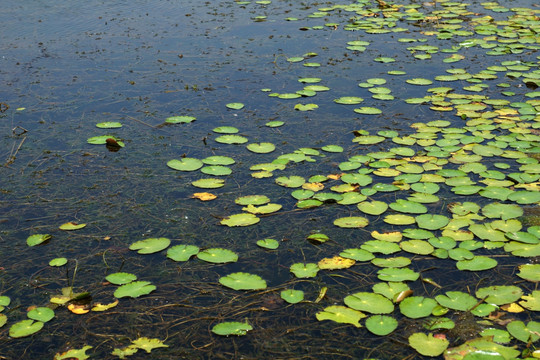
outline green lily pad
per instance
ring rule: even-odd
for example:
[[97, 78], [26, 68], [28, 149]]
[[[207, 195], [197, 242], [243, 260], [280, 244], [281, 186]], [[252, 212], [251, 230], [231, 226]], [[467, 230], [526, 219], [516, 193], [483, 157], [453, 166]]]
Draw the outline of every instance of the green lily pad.
[[478, 300], [472, 296], [466, 293], [457, 291], [449, 291], [444, 295], [438, 295], [434, 298], [440, 305], [450, 309], [461, 311], [468, 311], [478, 303]]
[[357, 327], [361, 327], [359, 321], [363, 318], [367, 316], [360, 311], [354, 310], [344, 306], [335, 305], [333, 306], [326, 307], [323, 311], [316, 313], [316, 318], [320, 321], [327, 320], [331, 320], [340, 323], [351, 324]]
[[279, 247], [279, 243], [277, 240], [273, 239], [263, 239], [257, 241], [256, 244], [261, 247], [272, 250], [276, 249]]
[[395, 201], [397, 202], [390, 203], [389, 206], [391, 209], [396, 211], [405, 213], [422, 214], [427, 212], [427, 208], [423, 205], [418, 203], [402, 199], [399, 199]]
[[410, 265], [411, 261], [409, 258], [405, 257], [392, 257], [390, 258], [376, 258], [372, 259], [371, 263], [376, 266], [381, 267], [390, 267], [397, 268], [404, 267]]
[[150, 254], [158, 252], [163, 250], [170, 245], [170, 239], [162, 237], [163, 238], [149, 238], [142, 240], [136, 242], [130, 245], [129, 250], [136, 250], [140, 254]]
[[225, 166], [218, 165], [215, 165], [211, 166], [206, 166], [201, 168], [201, 172], [208, 175], [221, 176], [231, 175], [232, 171], [231, 169]]
[[29, 336], [37, 332], [43, 328], [44, 323], [40, 321], [36, 321], [29, 319], [23, 320], [16, 323], [11, 326], [9, 330], [9, 336], [13, 338], [19, 338]]
[[357, 205], [358, 209], [363, 212], [369, 215], [375, 215], [375, 216], [379, 215], [383, 213], [388, 209], [388, 205], [384, 202], [380, 201], [374, 201], [367, 202], [362, 202]]
[[214, 132], [224, 134], [235, 134], [239, 132], [239, 129], [235, 127], [229, 126], [221, 126], [213, 129]]
[[517, 274], [519, 277], [532, 282], [539, 282], [540, 280], [540, 264], [525, 264], [519, 266], [519, 271]]
[[212, 328], [212, 332], [218, 335], [225, 336], [235, 335], [236, 336], [241, 336], [246, 335], [247, 332], [252, 330], [254, 328], [247, 323], [235, 322], [224, 322], [216, 325]]
[[219, 281], [224, 286], [231, 288], [235, 290], [258, 290], [265, 289], [267, 286], [266, 281], [261, 278], [260, 276], [243, 272], [236, 272], [220, 278]]
[[340, 104], [352, 105], [361, 103], [364, 99], [359, 97], [349, 96], [345, 97], [341, 97], [333, 100], [337, 103]]
[[447, 349], [449, 345], [449, 341], [445, 338], [436, 338], [431, 334], [427, 335], [423, 333], [415, 333], [408, 337], [409, 345], [422, 355], [435, 357], [440, 355]]
[[198, 246], [192, 245], [176, 245], [168, 249], [167, 253], [167, 257], [175, 261], [185, 261], [189, 260], [192, 256], [197, 254], [200, 250]]
[[241, 214], [237, 214], [231, 215], [224, 219], [220, 222], [221, 225], [225, 225], [230, 227], [239, 226], [248, 226], [256, 224], [260, 221], [260, 218], [259, 218], [253, 214], [249, 213], [239, 213]]
[[262, 205], [266, 204], [270, 202], [270, 199], [265, 195], [245, 195], [247, 196], [242, 196], [235, 199], [236, 204], [245, 206], [248, 205]]
[[524, 299], [518, 303], [525, 308], [532, 311], [540, 311], [540, 290], [533, 290], [531, 294], [529, 295], [524, 295], [520, 298]]
[[385, 315], [373, 315], [366, 319], [365, 324], [366, 328], [372, 333], [379, 336], [383, 336], [387, 335], [391, 333], [396, 329], [398, 325], [398, 321], [392, 317]]
[[515, 338], [525, 343], [532, 343], [537, 341], [540, 337], [540, 322], [533, 321], [529, 321], [526, 326], [524, 322], [515, 320], [507, 324], [506, 328], [509, 333]]
[[406, 82], [409, 84], [416, 85], [420, 85], [424, 86], [426, 85], [430, 85], [434, 82], [430, 80], [423, 78], [415, 78], [411, 79], [407, 79]]
[[36, 234], [29, 236], [26, 241], [27, 245], [31, 247], [34, 246], [38, 245], [48, 240], [52, 237], [50, 234]]
[[281, 291], [280, 296], [282, 299], [291, 304], [299, 303], [300, 302], [304, 300], [304, 292], [300, 290], [288, 289]]
[[[494, 360], [511, 359], [516, 359], [520, 354], [521, 352], [511, 347], [507, 347], [497, 344], [490, 339], [491, 338], [477, 338], [467, 341], [461, 345], [447, 350], [445, 354], [448, 360], [458, 360], [462, 359], [469, 360], [483, 360], [490, 359]], [[475, 357], [477, 355], [480, 357]]]
[[430, 298], [426, 298], [422, 296], [412, 296], [406, 298], [400, 302], [399, 307], [402, 314], [407, 317], [414, 319], [430, 316], [434, 308], [438, 305], [436, 301]]
[[480, 288], [476, 291], [476, 297], [480, 299], [484, 299], [485, 297], [485, 302], [496, 305], [503, 305], [515, 302], [523, 295], [522, 291], [519, 287], [515, 286], [502, 286], [492, 286]]
[[296, 263], [292, 265], [291, 264], [290, 271], [298, 278], [308, 278], [315, 277], [320, 269], [319, 268], [317, 264], [313, 263]]
[[309, 104], [296, 104], [294, 107], [295, 110], [302, 111], [311, 111], [317, 109], [319, 106], [315, 104], [311, 103]]
[[53, 310], [49, 308], [45, 307], [38, 307], [31, 310], [27, 313], [27, 317], [30, 319], [43, 322], [44, 323], [49, 321], [54, 318], [55, 314]]
[[253, 214], [267, 214], [279, 211], [282, 207], [282, 206], [283, 205], [270, 203], [265, 205], [259, 206], [258, 207], [250, 204], [246, 207], [242, 208], [242, 210]]
[[116, 272], [118, 273], [113, 273], [108, 275], [105, 279], [109, 282], [116, 285], [123, 285], [131, 282], [136, 280], [137, 276], [133, 274], [124, 272]]
[[204, 164], [213, 166], [214, 165], [219, 165], [226, 166], [231, 165], [235, 163], [235, 160], [229, 157], [225, 156], [210, 156], [201, 160]]
[[366, 115], [375, 115], [382, 114], [382, 110], [379, 109], [374, 107], [361, 107], [359, 108], [355, 108], [353, 111], [356, 113]]
[[414, 217], [408, 215], [400, 214], [390, 214], [392, 215], [388, 215], [382, 220], [385, 222], [392, 225], [410, 225], [415, 223], [416, 221]]
[[380, 283], [376, 283], [372, 288], [373, 292], [380, 294], [393, 301], [394, 301], [396, 297], [400, 294], [410, 290], [410, 288], [405, 283], [401, 282], [382, 282]]
[[523, 210], [520, 206], [513, 204], [492, 203], [485, 206], [482, 210], [483, 215], [489, 218], [498, 218], [506, 220], [519, 217], [523, 215]]
[[321, 150], [328, 152], [335, 153], [340, 153], [344, 151], [343, 147], [336, 145], [326, 145], [322, 147], [321, 146]]
[[362, 249], [355, 248], [351, 249], [345, 249], [338, 255], [344, 258], [351, 259], [357, 261], [368, 261], [373, 260], [375, 256], [370, 252], [366, 250]]
[[368, 219], [361, 217], [342, 217], [344, 218], [339, 218], [335, 220], [334, 221], [334, 225], [344, 228], [362, 228], [368, 225], [369, 223]]
[[129, 297], [136, 298], [150, 293], [156, 289], [156, 286], [152, 285], [151, 282], [145, 281], [135, 281], [127, 284], [121, 285], [114, 293], [115, 298]]
[[434, 251], [434, 247], [428, 242], [423, 240], [415, 239], [404, 241], [400, 242], [400, 247], [405, 251], [411, 253], [421, 255], [429, 255]]
[[209, 178], [205, 179], [200, 179], [192, 182], [191, 184], [196, 187], [200, 188], [209, 189], [219, 188], [224, 186], [225, 182], [223, 179], [212, 178]]
[[87, 139], [87, 143], [95, 145], [103, 145], [108, 143], [107, 139], [111, 139], [115, 141], [120, 147], [124, 147], [125, 145], [120, 139], [115, 137], [116, 136], [108, 135], [103, 135], [101, 136], [95, 136]]
[[236, 262], [238, 259], [238, 255], [234, 252], [230, 250], [221, 248], [211, 248], [198, 252], [197, 257], [202, 260], [207, 262], [214, 263], [221, 263]]
[[491, 269], [497, 266], [498, 263], [495, 259], [484, 256], [475, 256], [471, 259], [467, 259], [456, 261], [456, 267], [460, 270], [477, 271], [481, 271]]
[[377, 274], [378, 278], [383, 281], [394, 282], [411, 281], [416, 281], [419, 277], [419, 273], [416, 272], [408, 268], [385, 268], [378, 271]]
[[257, 153], [269, 153], [275, 150], [275, 145], [271, 143], [265, 142], [261, 143], [252, 143], [248, 145], [247, 144], [247, 149], [252, 152]]
[[196, 118], [192, 116], [173, 116], [166, 118], [165, 122], [168, 123], [172, 124], [183, 123], [190, 123], [196, 120]]
[[392, 302], [388, 299], [382, 295], [376, 293], [364, 292], [358, 292], [344, 298], [344, 301], [347, 306], [356, 310], [367, 312], [374, 314], [389, 314], [394, 310], [394, 306]]
[[214, 139], [216, 142], [226, 144], [243, 144], [249, 141], [246, 137], [239, 135], [222, 135]]
[[122, 124], [119, 122], [101, 122], [96, 124], [96, 127], [101, 128], [118, 128], [122, 127]]
[[226, 107], [230, 109], [236, 110], [240, 110], [240, 109], [244, 108], [245, 105], [243, 103], [235, 102], [234, 103], [230, 103], [226, 104]]
[[81, 224], [74, 222], [68, 222], [59, 226], [60, 231], [61, 230], [68, 231], [78, 230], [83, 228], [86, 227], [86, 224]]
[[64, 257], [59, 257], [61, 258], [55, 258], [50, 261], [49, 262], [49, 266], [53, 266], [57, 267], [62, 266], [68, 263], [68, 259]]
[[302, 177], [293, 175], [289, 177], [283, 176], [276, 178], [275, 181], [278, 185], [290, 188], [294, 188], [302, 186], [305, 182], [305, 179]]
[[203, 162], [201, 160], [194, 158], [189, 158], [187, 157], [180, 160], [176, 159], [171, 160], [167, 162], [167, 166], [175, 170], [184, 171], [194, 171], [199, 169], [203, 166]]
[[432, 230], [436, 230], [440, 229], [444, 227], [449, 223], [450, 219], [443, 215], [431, 214], [424, 214], [416, 217], [416, 221], [419, 227], [423, 229]]

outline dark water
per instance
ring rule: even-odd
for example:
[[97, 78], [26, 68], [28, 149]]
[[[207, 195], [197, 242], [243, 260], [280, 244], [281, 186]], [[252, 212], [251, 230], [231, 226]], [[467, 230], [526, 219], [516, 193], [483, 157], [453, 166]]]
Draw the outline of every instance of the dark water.
[[[341, 272], [328, 272], [313, 279], [294, 279], [288, 268], [295, 262], [313, 262], [369, 240], [369, 231], [340, 229], [332, 225], [333, 219], [355, 213], [356, 208], [331, 205], [307, 211], [297, 211], [289, 189], [275, 186], [273, 179], [252, 179], [249, 167], [303, 147], [319, 148], [330, 143], [344, 147], [344, 153], [326, 153], [312, 164], [291, 165], [282, 174], [307, 176], [340, 172], [337, 164], [360, 152], [388, 150], [378, 144], [366, 150], [351, 143], [354, 130], [396, 129], [401, 134], [411, 133], [410, 123], [443, 119], [457, 122], [454, 114], [438, 113], [405, 103], [403, 99], [425, 96], [424, 89], [404, 85], [403, 78], [386, 75], [389, 70], [407, 70], [407, 76], [431, 78], [445, 73], [441, 60], [449, 54], [433, 54], [434, 61], [417, 62], [398, 37], [420, 37], [419, 31], [433, 30], [432, 24], [399, 22], [408, 32], [373, 35], [341, 29], [353, 15], [336, 10], [321, 19], [307, 16], [334, 3], [280, 1], [243, 5], [228, 1], [132, 1], [128, 2], [82, 1], [4, 1], [0, 15], [0, 101], [5, 109], [0, 116], [0, 207], [0, 294], [11, 297], [7, 324], [0, 328], [0, 359], [50, 359], [57, 353], [90, 344], [92, 359], [112, 359], [111, 350], [125, 346], [138, 337], [160, 338], [170, 347], [147, 354], [140, 350], [132, 359], [299, 359], [420, 358], [407, 345], [407, 335], [420, 325], [403, 318], [399, 333], [385, 339], [349, 325], [316, 321], [315, 313], [328, 305], [341, 304], [345, 294], [369, 290], [377, 280], [376, 267], [366, 264]], [[157, 286], [155, 293], [137, 299], [123, 298], [117, 307], [106, 312], [76, 315], [63, 308], [56, 309], [56, 317], [34, 336], [15, 340], [7, 335], [10, 325], [24, 318], [27, 307], [48, 305], [50, 297], [66, 286], [91, 293], [94, 302], [111, 303], [115, 287], [104, 283], [105, 275], [119, 271], [131, 272]], [[166, 161], [183, 156], [201, 158], [220, 154], [236, 159], [224, 188], [216, 190], [219, 199], [205, 204], [189, 197], [198, 190], [190, 182], [208, 176], [198, 173], [180, 173], [167, 168]], [[213, 265], [194, 259], [182, 264], [166, 259], [165, 254], [139, 255], [127, 249], [130, 244], [146, 237], [170, 237], [174, 243], [227, 248], [240, 254], [237, 264]], [[242, 211], [233, 199], [249, 194], [264, 194], [283, 206], [283, 213], [265, 217], [254, 227], [229, 228], [218, 225], [221, 218]], [[410, 267], [462, 291], [469, 284], [491, 285], [495, 279], [480, 275], [469, 276], [455, 269], [453, 261], [418, 257]], [[252, 142], [273, 142], [278, 149], [273, 154], [252, 154], [241, 145], [227, 145], [214, 142], [216, 126], [234, 126]], [[240, 292], [219, 285], [219, 277], [235, 271], [255, 272], [268, 282], [268, 291]], [[332, 91], [318, 93], [316, 97], [291, 100], [269, 98], [263, 87], [283, 94], [303, 89], [299, 77], [319, 77]], [[247, 320], [255, 329], [244, 337], [218, 337], [209, 330], [218, 322]], [[356, 84], [372, 77], [384, 77], [396, 101], [377, 101]], [[384, 114], [374, 117], [357, 114], [331, 100], [341, 96], [361, 96], [367, 100], [361, 105], [381, 107]], [[90, 137], [109, 133], [123, 139], [127, 146], [116, 152], [85, 142]], [[288, 305], [278, 297], [284, 287], [305, 290], [307, 303]], [[471, 74], [486, 68], [482, 50], [469, 48], [466, 68]], [[316, 51], [317, 69], [287, 62], [287, 58]], [[33, 233], [49, 233], [54, 236], [45, 246], [27, 247], [25, 239]], [[335, 240], [322, 246], [306, 243], [305, 236], [319, 230]], [[194, 123], [162, 126], [165, 117], [188, 114], [197, 118]], [[499, 283], [511, 283], [512, 262], [500, 259]], [[282, 243], [277, 251], [264, 251], [254, 243], [269, 236]], [[56, 228], [70, 220], [89, 224], [84, 230], [64, 233]], [[347, 41], [367, 40], [372, 43], [364, 53], [346, 50]], [[436, 290], [418, 281], [409, 285], [418, 295], [433, 296]], [[101, 121], [122, 121], [123, 128], [106, 130], [94, 127]], [[429, 44], [449, 49], [463, 39], [430, 40]], [[317, 111], [300, 112], [293, 109], [295, 103], [318, 103]], [[70, 259], [67, 267], [49, 268], [50, 259], [61, 256]], [[449, 192], [445, 201], [429, 208], [437, 212], [459, 197]], [[373, 62], [378, 55], [402, 59], [397, 65]], [[236, 111], [224, 107], [228, 102], [245, 102], [246, 108]], [[285, 121], [284, 127], [270, 128], [264, 125], [271, 120]], [[314, 302], [323, 287], [329, 288], [321, 303]], [[535, 53], [518, 55], [524, 61], [535, 61]], [[530, 6], [530, 2], [509, 2], [508, 7]], [[373, 228], [388, 226], [379, 219], [372, 219]], [[433, 4], [418, 4], [423, 12], [431, 12]], [[487, 12], [475, 1], [472, 8]], [[394, 194], [380, 197], [389, 203]], [[324, 24], [340, 23], [338, 30]], [[299, 21], [285, 21], [285, 17], [298, 17]], [[265, 21], [255, 21], [256, 16], [266, 16]], [[496, 18], [507, 16], [490, 12]]]

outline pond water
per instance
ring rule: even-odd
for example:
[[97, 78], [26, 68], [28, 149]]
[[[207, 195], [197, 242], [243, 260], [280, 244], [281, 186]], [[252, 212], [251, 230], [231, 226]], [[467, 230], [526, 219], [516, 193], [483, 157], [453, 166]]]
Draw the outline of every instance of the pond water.
[[[506, 359], [532, 357], [538, 335], [540, 230], [538, 218], [540, 128], [539, 7], [530, 1], [470, 2], [367, 1], [193, 1], [137, 0], [129, 2], [4, 0], [2, 10], [0, 121], [0, 294], [0, 359], [122, 358], [139, 359], [410, 359], [430, 356], [463, 359], [456, 347], [469, 344], [468, 352], [494, 351]], [[118, 272], [132, 274], [152, 288], [123, 295], [107, 276]], [[247, 334], [218, 335], [219, 323], [248, 329]], [[172, 250], [183, 245], [196, 249], [188, 259], [173, 259]], [[132, 243], [166, 237], [164, 246], [142, 243], [148, 254], [138, 253]], [[49, 322], [29, 312], [34, 308], [55, 310]], [[303, 301], [287, 299], [288, 290], [301, 290]], [[193, 197], [198, 193], [210, 193], [218, 197], [204, 202]], [[62, 230], [61, 224], [86, 224], [76, 230]], [[262, 239], [275, 239], [276, 249], [265, 248]], [[232, 251], [238, 259], [212, 260]], [[103, 122], [120, 122], [122, 127], [103, 128]], [[30, 235], [45, 235], [33, 245]], [[249, 274], [256, 285], [242, 278]]]

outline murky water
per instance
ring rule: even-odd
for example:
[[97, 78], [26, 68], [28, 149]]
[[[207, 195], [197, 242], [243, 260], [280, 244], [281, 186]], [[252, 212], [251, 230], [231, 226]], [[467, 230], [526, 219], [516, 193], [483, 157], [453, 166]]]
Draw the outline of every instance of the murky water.
[[[370, 230], [389, 227], [374, 216], [369, 230], [336, 228], [332, 220], [358, 212], [355, 207], [331, 205], [299, 212], [288, 188], [275, 186], [274, 179], [254, 179], [249, 168], [303, 147], [318, 148], [330, 144], [342, 146], [344, 153], [324, 153], [312, 163], [292, 164], [282, 174], [306, 176], [340, 173], [339, 164], [355, 154], [389, 150], [384, 146], [360, 147], [351, 142], [355, 130], [398, 130], [402, 136], [413, 132], [409, 124], [441, 119], [462, 127], [454, 113], [430, 111], [424, 107], [406, 104], [405, 99], [425, 96], [424, 88], [405, 85], [403, 78], [386, 74], [390, 70], [406, 70], [408, 78], [432, 78], [445, 73], [444, 53], [433, 54], [434, 61], [418, 61], [398, 38], [420, 37], [436, 28], [433, 21], [396, 21], [407, 31], [378, 34], [343, 30], [344, 25], [353, 21], [350, 11], [333, 11], [319, 18], [308, 15], [335, 4], [273, 0], [270, 4], [251, 3], [136, 0], [128, 2], [84, 1], [5, 1], [0, 14], [0, 101], [2, 108], [0, 123], [0, 179], [0, 294], [11, 297], [7, 324], [0, 328], [0, 359], [46, 359], [65, 351], [90, 344], [92, 359], [113, 359], [113, 348], [122, 348], [138, 337], [160, 338], [169, 346], [146, 355], [141, 349], [132, 359], [340, 359], [421, 357], [408, 347], [406, 336], [420, 326], [413, 319], [401, 319], [401, 333], [392, 337], [378, 337], [361, 328], [314, 319], [316, 311], [341, 302], [346, 294], [369, 289], [377, 280], [377, 269], [368, 263], [340, 272], [328, 272], [309, 279], [296, 279], [289, 271], [291, 263], [314, 262], [370, 240]], [[23, 318], [29, 306], [48, 306], [50, 297], [66, 286], [90, 293], [94, 302], [111, 303], [115, 286], [103, 282], [106, 275], [117, 271], [130, 272], [158, 286], [154, 293], [135, 299], [123, 298], [117, 307], [105, 312], [76, 315], [61, 307], [56, 309], [56, 317], [34, 336], [17, 339], [8, 337], [9, 326]], [[190, 197], [199, 190], [190, 183], [207, 175], [176, 171], [165, 166], [168, 160], [185, 156], [201, 159], [213, 155], [231, 156], [236, 160], [223, 188], [214, 191], [219, 199], [204, 204]], [[222, 247], [239, 253], [239, 262], [217, 266], [196, 259], [183, 263], [167, 259], [164, 252], [143, 256], [127, 249], [131, 243], [149, 237], [168, 237], [176, 244], [195, 244], [201, 248]], [[283, 206], [283, 211], [264, 217], [257, 226], [230, 228], [218, 225], [221, 219], [242, 210], [234, 201], [239, 195], [264, 194]], [[466, 275], [455, 269], [454, 261], [417, 256], [411, 267], [454, 289], [494, 282], [482, 274]], [[234, 126], [251, 142], [272, 142], [278, 149], [272, 154], [253, 154], [243, 146], [216, 143], [216, 126]], [[218, 284], [219, 277], [236, 271], [256, 273], [269, 283], [266, 291], [236, 292]], [[305, 86], [297, 81], [303, 77], [318, 77], [332, 90], [293, 100], [276, 99], [260, 89], [292, 94]], [[225, 321], [248, 321], [255, 329], [244, 337], [219, 337], [210, 332], [213, 325]], [[373, 100], [357, 83], [382, 76], [396, 101]], [[361, 96], [367, 100], [363, 105], [380, 107], [382, 114], [374, 117], [358, 114], [332, 100], [342, 96]], [[484, 49], [465, 48], [467, 72], [474, 73], [486, 68]], [[110, 133], [126, 143], [121, 150], [87, 144], [88, 137]], [[307, 302], [289, 305], [278, 296], [281, 290], [292, 287], [305, 291]], [[500, 283], [512, 283], [512, 260], [501, 259], [498, 274]], [[27, 247], [26, 238], [35, 232], [54, 235], [46, 245]], [[331, 236], [332, 241], [319, 245], [307, 243], [306, 235], [316, 230]], [[266, 251], [255, 245], [256, 240], [273, 237], [281, 242], [278, 251]], [[177, 114], [197, 117], [193, 123], [162, 126], [166, 118]], [[308, 67], [286, 59], [312, 52], [318, 54], [310, 60], [322, 66]], [[432, 296], [439, 291], [417, 280], [409, 285], [419, 295]], [[431, 213], [440, 211], [460, 197], [447, 191], [442, 201], [429, 207]], [[449, 50], [465, 37], [444, 40], [431, 38], [428, 44]], [[346, 43], [357, 39], [372, 42], [365, 52], [347, 50]], [[56, 230], [68, 220], [88, 224], [86, 228], [72, 232]], [[121, 121], [123, 128], [106, 130], [96, 128], [96, 122]], [[295, 111], [296, 103], [317, 103], [317, 111]], [[68, 257], [68, 265], [58, 268], [47, 266], [50, 259]], [[496, 83], [505, 80], [517, 88], [519, 80], [497, 79], [485, 94], [497, 94]], [[399, 59], [398, 65], [372, 61], [378, 56]], [[410, 2], [423, 12], [431, 12], [434, 4]], [[225, 105], [234, 101], [246, 104], [243, 110], [229, 110]], [[526, 51], [518, 59], [535, 63], [535, 52]], [[271, 120], [285, 121], [285, 126], [273, 128], [264, 125]], [[529, 1], [509, 2], [506, 7], [532, 6]], [[321, 302], [314, 302], [324, 287], [329, 289]], [[390, 203], [395, 195], [390, 193], [379, 198]], [[504, 14], [489, 12], [490, 16], [503, 19]], [[475, 11], [488, 11], [474, 2]], [[511, 54], [496, 59], [515, 59]]]

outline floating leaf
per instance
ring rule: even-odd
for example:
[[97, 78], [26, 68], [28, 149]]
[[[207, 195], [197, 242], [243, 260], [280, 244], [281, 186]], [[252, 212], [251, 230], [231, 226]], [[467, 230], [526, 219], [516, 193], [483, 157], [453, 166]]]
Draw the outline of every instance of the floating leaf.
[[65, 352], [55, 354], [54, 360], [61, 360], [70, 359], [85, 360], [89, 358], [90, 356], [86, 354], [86, 351], [92, 348], [92, 346], [86, 345], [79, 349], [71, 349]]
[[113, 293], [116, 298], [129, 297], [136, 298], [150, 293], [156, 289], [156, 286], [152, 285], [149, 281], [135, 281], [130, 283], [122, 285]]
[[196, 187], [201, 188], [210, 189], [223, 187], [225, 182], [223, 179], [211, 178], [207, 178], [209, 179], [202, 179], [194, 181], [191, 184]]
[[369, 224], [369, 220], [365, 218], [361, 217], [342, 217], [344, 218], [339, 218], [335, 220], [334, 221], [334, 225], [344, 228], [362, 228], [368, 225]]
[[49, 266], [53, 266], [57, 267], [65, 265], [68, 261], [67, 258], [63, 257], [58, 258], [53, 259], [49, 262]]
[[272, 250], [276, 249], [279, 247], [279, 243], [277, 240], [273, 239], [263, 239], [257, 241], [256, 244], [261, 247]]
[[158, 252], [163, 250], [170, 245], [170, 239], [162, 237], [160, 238], [149, 238], [142, 240], [136, 242], [130, 245], [129, 250], [136, 250], [140, 254], [150, 254]]
[[247, 323], [235, 322], [224, 322], [216, 325], [212, 328], [212, 332], [218, 335], [227, 336], [231, 335], [240, 336], [246, 335], [247, 332], [252, 330], [254, 328]]
[[55, 315], [54, 311], [52, 309], [45, 307], [38, 307], [31, 310], [27, 313], [27, 317], [30, 319], [43, 322], [44, 323], [50, 321]]
[[196, 120], [196, 118], [192, 116], [173, 116], [166, 118], [165, 122], [168, 123], [172, 124], [183, 123], [190, 123]]
[[234, 103], [230, 103], [226, 104], [226, 107], [230, 109], [236, 110], [240, 110], [240, 109], [244, 108], [245, 105], [243, 103], [239, 103], [238, 102]]
[[236, 272], [220, 278], [219, 281], [224, 286], [231, 288], [235, 290], [256, 290], [265, 289], [267, 286], [266, 281], [261, 278], [260, 276], [243, 272]]
[[432, 357], [441, 355], [445, 351], [449, 345], [449, 341], [445, 338], [441, 338], [435, 337], [431, 334], [427, 335], [423, 333], [415, 333], [408, 337], [409, 345], [422, 355], [427, 356], [432, 356]]
[[293, 176], [288, 177], [284, 176], [279, 177], [275, 179], [275, 182], [279, 185], [290, 188], [294, 188], [302, 186], [305, 182], [305, 179], [302, 177], [293, 175]]
[[203, 162], [199, 159], [186, 157], [187, 158], [183, 158], [180, 160], [174, 159], [167, 162], [167, 166], [175, 170], [184, 171], [194, 171], [199, 169], [203, 166]]
[[382, 295], [374, 293], [366, 292], [358, 292], [348, 296], [344, 300], [346, 305], [356, 310], [368, 312], [374, 314], [386, 314], [390, 313], [394, 310], [394, 306], [391, 301]]
[[209, 201], [213, 200], [217, 198], [217, 196], [211, 193], [206, 192], [203, 192], [199, 193], [195, 193], [190, 197], [198, 199], [202, 201]]
[[380, 280], [385, 281], [393, 282], [410, 281], [414, 281], [419, 278], [419, 274], [410, 269], [406, 268], [385, 268], [378, 271], [377, 275]]
[[495, 343], [489, 338], [477, 338], [475, 339], [469, 340], [459, 346], [447, 350], [445, 355], [448, 360], [460, 360], [466, 358], [470, 358], [475, 359], [475, 355], [479, 355], [479, 360], [483, 360], [488, 356], [494, 360], [511, 359], [517, 358], [521, 352], [511, 347], [505, 347]]
[[222, 135], [214, 139], [216, 142], [226, 144], [243, 144], [249, 141], [246, 137], [239, 135]]
[[449, 223], [449, 219], [444, 215], [430, 214], [424, 214], [416, 217], [416, 221], [419, 227], [423, 229], [432, 230], [436, 230], [440, 229], [444, 227]]
[[267, 196], [263, 195], [249, 195], [247, 196], [242, 196], [235, 199], [235, 203], [239, 205], [262, 205], [266, 204], [270, 202], [270, 200]]
[[529, 321], [525, 326], [525, 322], [515, 320], [507, 324], [506, 328], [509, 333], [515, 338], [525, 343], [532, 343], [537, 341], [540, 337], [540, 323], [535, 321]]
[[119, 302], [119, 300], [118, 299], [113, 302], [108, 304], [95, 303], [93, 307], [92, 306], [91, 311], [100, 312], [106, 311], [112, 308], [117, 306]]
[[300, 290], [288, 289], [281, 291], [280, 295], [282, 299], [291, 304], [299, 303], [300, 302], [304, 300], [304, 292]]
[[122, 124], [119, 122], [101, 122], [96, 124], [96, 127], [101, 128], [118, 128], [122, 127]]
[[236, 262], [238, 259], [238, 255], [234, 252], [230, 250], [221, 248], [211, 248], [198, 252], [197, 257], [202, 260], [212, 263], [221, 263]]
[[401, 313], [405, 316], [415, 319], [430, 316], [434, 308], [438, 305], [436, 301], [430, 298], [426, 298], [422, 296], [412, 296], [404, 299], [399, 305]]
[[168, 249], [167, 253], [167, 257], [175, 261], [185, 261], [189, 260], [192, 256], [197, 254], [199, 251], [199, 247], [192, 245], [176, 245]]
[[101, 135], [103, 136], [98, 136], [92, 137], [87, 139], [87, 143], [97, 145], [101, 145], [108, 144], [113, 140], [116, 145], [120, 147], [124, 147], [126, 145], [119, 139], [111, 135]]
[[357, 327], [361, 327], [359, 322], [362, 318], [366, 317], [366, 315], [356, 310], [351, 309], [347, 307], [336, 305], [327, 307], [322, 311], [315, 314], [318, 321], [331, 320], [340, 323], [351, 324]]
[[62, 230], [68, 231], [81, 229], [87, 226], [85, 225], [87, 224], [79, 224], [75, 222], [70, 222], [60, 225], [59, 229]]
[[515, 286], [490, 286], [477, 289], [476, 294], [475, 294], [477, 298], [484, 299], [486, 303], [490, 303], [496, 305], [502, 305], [511, 303], [515, 302], [520, 299], [522, 295], [522, 291], [519, 287]]
[[519, 271], [517, 274], [519, 277], [532, 282], [539, 282], [540, 280], [540, 264], [525, 264], [519, 266]]
[[211, 166], [206, 166], [201, 168], [201, 172], [208, 175], [221, 176], [231, 175], [232, 171], [231, 169], [225, 166], [218, 165], [215, 165]]
[[524, 299], [518, 303], [529, 310], [534, 311], [540, 311], [540, 290], [533, 290], [531, 294], [532, 295], [524, 295], [520, 298]]
[[37, 332], [42, 329], [44, 323], [40, 321], [36, 321], [29, 319], [23, 320], [16, 323], [11, 326], [9, 330], [9, 336], [13, 338], [19, 338], [28, 336], [33, 334]]
[[353, 110], [355, 113], [367, 115], [377, 115], [382, 113], [382, 110], [379, 109], [374, 107], [359, 107], [361, 108], [356, 108]]
[[319, 269], [333, 270], [338, 269], [343, 269], [348, 268], [354, 265], [355, 264], [355, 260], [350, 259], [341, 257], [339, 256], [335, 256], [332, 258], [325, 258], [319, 261], [317, 265], [318, 265]]
[[466, 259], [457, 261], [456, 266], [459, 270], [477, 271], [481, 271], [491, 269], [497, 266], [497, 262], [495, 259], [484, 256], [475, 256], [471, 259]]
[[30, 236], [29, 236], [26, 241], [28, 246], [35, 246], [40, 244], [48, 240], [52, 237], [50, 234], [35, 234]]
[[229, 157], [225, 156], [210, 156], [201, 160], [204, 164], [209, 165], [220, 165], [224, 166], [231, 165], [235, 163], [235, 160]]
[[262, 143], [252, 143], [248, 145], [247, 144], [247, 149], [255, 153], [269, 153], [275, 150], [275, 145], [271, 143], [264, 142]]
[[136, 348], [144, 350], [148, 353], [150, 353], [153, 349], [157, 348], [168, 347], [168, 345], [164, 344], [163, 341], [155, 338], [154, 338], [141, 337], [137, 339], [132, 341], [132, 346], [136, 347]]
[[137, 276], [133, 274], [124, 272], [116, 272], [118, 273], [113, 273], [108, 275], [105, 279], [109, 282], [116, 285], [123, 285], [131, 282], [136, 280]]
[[221, 126], [213, 129], [213, 131], [217, 133], [228, 134], [235, 134], [239, 132], [238, 128], [230, 126]]
[[478, 303], [478, 300], [469, 294], [457, 291], [449, 291], [444, 295], [438, 295], [434, 298], [440, 305], [450, 309], [461, 311], [468, 311]]
[[290, 271], [298, 278], [308, 278], [315, 277], [320, 269], [319, 268], [317, 264], [311, 263], [303, 264], [305, 263], [296, 263], [292, 265], [291, 264]]
[[405, 213], [422, 214], [427, 212], [427, 208], [423, 205], [415, 202], [402, 199], [399, 199], [395, 201], [397, 202], [390, 203], [389, 206], [393, 210]]
[[365, 324], [366, 328], [372, 333], [379, 336], [384, 336], [389, 334], [397, 328], [398, 324], [397, 320], [389, 316], [385, 315], [373, 315], [366, 319]]
[[256, 224], [260, 221], [260, 218], [250, 213], [239, 213], [241, 214], [237, 214], [231, 215], [224, 219], [220, 222], [221, 225], [225, 225], [230, 227], [239, 226], [248, 226]]

